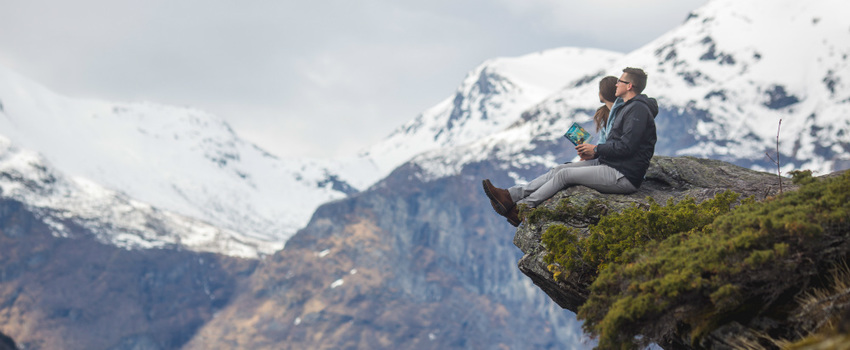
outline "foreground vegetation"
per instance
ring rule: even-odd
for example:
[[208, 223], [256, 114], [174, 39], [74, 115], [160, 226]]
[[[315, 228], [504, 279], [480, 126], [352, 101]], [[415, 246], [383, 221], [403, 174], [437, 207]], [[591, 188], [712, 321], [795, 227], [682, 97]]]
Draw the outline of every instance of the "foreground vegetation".
[[[545, 258], [557, 280], [575, 274], [593, 280], [587, 302], [579, 309], [578, 316], [585, 321], [584, 330], [599, 338], [599, 347], [605, 349], [632, 349], [672, 334], [686, 334], [692, 344], [699, 345], [700, 339], [730, 321], [743, 321], [766, 315], [775, 318], [788, 318], [800, 310], [800, 297], [815, 288], [837, 283], [825, 272], [850, 253], [847, 240], [850, 229], [850, 172], [828, 179], [813, 179], [810, 172], [797, 172], [793, 180], [801, 186], [799, 190], [760, 202], [749, 199], [739, 200], [738, 195], [727, 191], [701, 203], [688, 199], [662, 206], [650, 200], [649, 207], [634, 206], [621, 212], [606, 215], [583, 231], [563, 225], [551, 225], [542, 236], [549, 255]], [[801, 327], [795, 336], [817, 331], [816, 326]], [[529, 219], [554, 215], [531, 211]], [[573, 212], [591, 208], [573, 209], [566, 203], [557, 208]]]

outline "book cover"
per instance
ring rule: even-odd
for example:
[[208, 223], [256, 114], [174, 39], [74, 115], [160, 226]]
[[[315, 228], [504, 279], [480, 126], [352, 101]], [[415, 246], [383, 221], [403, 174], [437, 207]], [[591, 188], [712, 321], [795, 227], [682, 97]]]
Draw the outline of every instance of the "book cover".
[[574, 122], [563, 136], [570, 140], [574, 145], [584, 144], [583, 143], [589, 142], [592, 137], [592, 135], [578, 124], [579, 123]]

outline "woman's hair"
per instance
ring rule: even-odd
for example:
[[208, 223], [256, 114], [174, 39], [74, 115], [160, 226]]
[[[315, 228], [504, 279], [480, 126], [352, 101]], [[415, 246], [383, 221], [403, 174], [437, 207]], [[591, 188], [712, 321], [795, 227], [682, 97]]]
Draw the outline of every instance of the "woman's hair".
[[[611, 102], [615, 101], [616, 97], [616, 84], [619, 78], [612, 76], [606, 76], [599, 81], [599, 92], [603, 100]], [[597, 133], [607, 122], [610, 111], [606, 104], [598, 108], [593, 118], [596, 126]]]

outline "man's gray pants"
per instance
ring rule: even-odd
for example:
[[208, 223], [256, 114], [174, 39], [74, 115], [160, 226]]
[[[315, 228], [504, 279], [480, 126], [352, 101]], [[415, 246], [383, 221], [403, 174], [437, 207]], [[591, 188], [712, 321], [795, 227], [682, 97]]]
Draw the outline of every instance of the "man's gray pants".
[[596, 159], [592, 160], [558, 165], [545, 174], [538, 177], [527, 184], [514, 186], [508, 189], [513, 201], [519, 204], [524, 203], [532, 207], [536, 207], [544, 201], [550, 198], [565, 187], [573, 185], [582, 185], [596, 190], [603, 193], [622, 194], [632, 193], [638, 191], [625, 176], [615, 169], [601, 163]]

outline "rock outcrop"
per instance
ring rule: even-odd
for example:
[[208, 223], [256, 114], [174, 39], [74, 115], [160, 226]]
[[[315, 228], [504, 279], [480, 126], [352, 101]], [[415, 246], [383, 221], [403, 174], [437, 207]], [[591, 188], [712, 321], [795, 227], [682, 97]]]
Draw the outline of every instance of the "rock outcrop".
[[[630, 195], [608, 195], [580, 186], [572, 187], [562, 191], [541, 206], [553, 210], [562, 198], [569, 197], [571, 203], [579, 207], [597, 200], [603, 212], [620, 211], [634, 204], [646, 206], [649, 197], [662, 204], [671, 199], [676, 202], [690, 196], [701, 202], [727, 190], [741, 194], [741, 198], [752, 196], [759, 201], [779, 193], [779, 177], [775, 174], [757, 172], [719, 161], [686, 157], [677, 158], [656, 156], [652, 161], [644, 183], [638, 192]], [[547, 251], [541, 242], [541, 237], [549, 226], [559, 224], [575, 228], [584, 234], [588, 232], [588, 225], [596, 223], [599, 218], [581, 216], [568, 219], [564, 222], [542, 220], [532, 223], [528, 220], [519, 227], [513, 242], [525, 255], [518, 261], [519, 269], [561, 307], [576, 312], [588, 299], [593, 279], [581, 274], [571, 274], [565, 278], [555, 279], [544, 261]], [[748, 334], [767, 334], [784, 336], [800, 330], [800, 324], [811, 321], [777, 319], [772, 317], [753, 317], [742, 320], [731, 320], [700, 339], [698, 344], [691, 344], [692, 340], [685, 334], [675, 334], [665, 339], [652, 339], [666, 349], [711, 348], [716, 349], [735, 348], [728, 340], [747, 338]], [[783, 191], [793, 191], [799, 187], [787, 179], [782, 179]], [[822, 267], [828, 265], [815, 263], [818, 267], [807, 273], [806, 278], [824, 273]], [[794, 339], [806, 334], [797, 334], [789, 338]]]
[[[553, 208], [563, 198], [568, 197], [577, 206], [582, 206], [594, 199], [602, 199], [608, 211], [619, 211], [633, 204], [646, 205], [649, 196], [659, 203], [665, 203], [672, 197], [675, 202], [688, 196], [695, 198], [698, 202], [711, 198], [719, 193], [729, 190], [761, 200], [768, 196], [776, 195], [779, 191], [779, 179], [776, 174], [758, 172], [720, 161], [688, 157], [673, 157], [655, 156], [640, 189], [635, 193], [628, 195], [615, 195], [603, 194], [583, 186], [571, 187], [560, 192], [544, 203], [543, 207]], [[513, 242], [524, 254], [518, 265], [520, 270], [529, 277], [561, 307], [576, 312], [579, 306], [587, 300], [589, 281], [569, 280], [565, 282], [555, 281], [543, 260], [547, 252], [545, 247], [541, 245], [541, 236], [548, 226], [557, 222], [544, 222], [531, 226], [526, 222], [518, 229]], [[567, 223], [558, 222], [582, 229], [592, 222], [593, 218], [577, 217]], [[787, 179], [783, 179], [783, 190], [791, 190], [797, 188]]]

